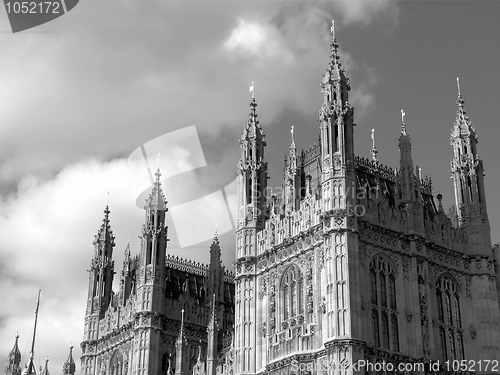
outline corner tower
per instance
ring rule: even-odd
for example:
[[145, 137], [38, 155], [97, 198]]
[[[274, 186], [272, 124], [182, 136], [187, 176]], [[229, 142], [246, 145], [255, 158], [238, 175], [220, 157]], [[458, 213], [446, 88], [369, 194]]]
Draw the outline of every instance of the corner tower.
[[165, 264], [168, 228], [165, 224], [165, 218], [168, 210], [166, 200], [163, 193], [160, 181], [161, 174], [158, 168], [155, 174], [155, 180], [150, 194], [144, 207], [145, 211], [145, 223], [142, 228], [141, 237], [141, 251], [139, 261], [139, 267], [137, 279], [137, 311], [142, 317], [141, 327], [135, 330], [135, 341], [140, 342], [148, 342], [147, 346], [141, 346], [134, 354], [134, 361], [135, 367], [132, 371], [142, 375], [157, 374], [161, 372], [162, 344], [162, 319], [157, 318], [164, 315]]
[[69, 354], [67, 359], [63, 365], [63, 375], [74, 375], [76, 370], [76, 367], [75, 362], [72, 355], [73, 346], [70, 346], [70, 349]]
[[87, 306], [85, 320], [84, 341], [94, 341], [98, 339], [99, 335], [99, 320], [104, 317], [105, 312], [111, 302], [114, 271], [114, 262], [112, 259], [115, 238], [111, 229], [109, 217], [110, 211], [107, 205], [104, 211], [104, 218], [93, 243], [94, 247], [94, 257], [91, 262], [89, 273], [89, 282]]
[[345, 178], [353, 179], [354, 146], [353, 141], [354, 113], [353, 107], [349, 103], [350, 80], [340, 61], [339, 48], [335, 34], [335, 24], [332, 20], [332, 41], [330, 45], [330, 60], [321, 84], [324, 102], [319, 112], [319, 116], [322, 152], [322, 181], [325, 210], [336, 208], [345, 208], [345, 199], [340, 192], [336, 192], [329, 189], [330, 183], [337, 185], [332, 179]]
[[472, 126], [464, 108], [464, 101], [461, 95], [459, 81], [457, 77], [458, 93], [457, 103], [458, 107], [455, 123], [451, 135], [451, 143], [453, 147], [454, 155], [451, 165], [451, 171], [454, 187], [459, 226], [467, 232], [470, 245], [468, 255], [474, 255], [491, 256], [491, 246], [490, 229], [486, 205], [483, 162], [477, 152], [477, 140], [476, 129]]
[[8, 361], [4, 371], [4, 375], [21, 375], [21, 355], [18, 344], [19, 335], [17, 334], [16, 333], [15, 342], [13, 348], [9, 353], [8, 357]]
[[266, 212], [267, 163], [264, 158], [264, 149], [266, 145], [265, 136], [257, 118], [256, 108], [257, 104], [253, 92], [253, 82], [251, 87], [252, 97], [250, 104], [250, 117], [241, 135], [240, 142], [241, 155], [238, 164], [237, 178], [238, 182], [238, 215], [236, 233], [236, 265], [235, 287], [236, 291], [235, 306], [235, 372], [256, 373], [256, 351], [255, 347], [258, 333], [255, 321], [256, 317], [256, 311], [254, 303], [257, 296], [256, 273], [255, 265], [257, 254], [257, 233], [263, 230], [265, 224]]

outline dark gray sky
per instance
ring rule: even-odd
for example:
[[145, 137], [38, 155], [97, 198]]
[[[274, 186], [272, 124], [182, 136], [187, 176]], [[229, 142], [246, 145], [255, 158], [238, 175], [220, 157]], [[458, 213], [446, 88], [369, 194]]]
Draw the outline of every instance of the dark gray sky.
[[[434, 193], [441, 192], [447, 209], [454, 201], [450, 173], [450, 133], [456, 114], [456, 76], [460, 76], [466, 109], [479, 137], [478, 149], [486, 169], [486, 190], [493, 242], [500, 241], [500, 202], [494, 194], [500, 181], [498, 107], [500, 80], [498, 43], [500, 2], [488, 1], [336, 1], [332, 2], [268, 1], [86, 1], [61, 18], [26, 32], [11, 34], [5, 12], [0, 10], [0, 264], [0, 369], [4, 364], [17, 330], [24, 362], [27, 358], [37, 291], [42, 288], [37, 363], [49, 356], [51, 373], [59, 373], [72, 341], [75, 345], [75, 357], [79, 357], [88, 280], [87, 271], [93, 251], [92, 241], [100, 225], [109, 190], [111, 225], [116, 237], [116, 271], [120, 273], [122, 255], [129, 236], [133, 254], [139, 251], [138, 237], [144, 217], [129, 187], [128, 155], [140, 145], [174, 130], [196, 124], [207, 158], [218, 165], [214, 178], [226, 182], [234, 177], [238, 155], [238, 136], [248, 117], [249, 85], [254, 80], [259, 118], [269, 140], [266, 152], [272, 178], [269, 185], [279, 187], [283, 160], [289, 145], [289, 127], [294, 124], [297, 147], [308, 147], [318, 138], [318, 110], [322, 101], [319, 83], [328, 61], [331, 18], [335, 18], [343, 63], [351, 74], [351, 99], [356, 112], [355, 149], [358, 155], [369, 156], [371, 128], [375, 128], [380, 161], [393, 167], [400, 163], [397, 142], [400, 129], [400, 109], [405, 108], [407, 128], [412, 140], [414, 163], [434, 179]], [[170, 252], [202, 261], [208, 260], [209, 241], [189, 248], [180, 249], [172, 226]], [[234, 231], [221, 235], [225, 263], [230, 266], [234, 249]]]

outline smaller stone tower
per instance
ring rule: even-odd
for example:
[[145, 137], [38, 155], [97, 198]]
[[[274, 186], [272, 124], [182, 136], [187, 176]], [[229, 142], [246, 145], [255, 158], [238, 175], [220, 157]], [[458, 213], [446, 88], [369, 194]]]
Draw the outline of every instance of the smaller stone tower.
[[76, 366], [72, 354], [73, 348], [72, 344], [69, 349], [70, 349], [68, 357], [64, 364], [62, 369], [63, 371], [63, 375], [74, 375], [76, 370]]
[[6, 366], [4, 371], [4, 375], [21, 375], [21, 354], [18, 345], [19, 334], [16, 334], [15, 341], [13, 348], [10, 352], [8, 356], [8, 362]]

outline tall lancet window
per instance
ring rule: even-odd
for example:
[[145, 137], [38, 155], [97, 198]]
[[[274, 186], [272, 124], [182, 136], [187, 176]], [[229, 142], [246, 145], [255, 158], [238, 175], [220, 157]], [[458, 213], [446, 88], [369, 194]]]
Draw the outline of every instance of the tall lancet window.
[[109, 375], [122, 375], [124, 370], [124, 365], [123, 356], [121, 352], [122, 351], [117, 350], [113, 355], [110, 361], [109, 371]]
[[303, 313], [304, 309], [303, 307], [304, 301], [303, 284], [302, 273], [298, 266], [292, 265], [287, 268], [284, 274], [281, 283], [281, 295], [282, 317], [282, 328], [286, 328], [290, 326], [304, 321]]
[[399, 334], [397, 304], [396, 283], [396, 274], [395, 270], [389, 261], [383, 256], [380, 255], [373, 258], [370, 265], [370, 297], [372, 312], [372, 337], [374, 346], [394, 351], [399, 351]]
[[450, 277], [445, 275], [438, 280], [436, 287], [436, 296], [438, 316], [440, 352], [442, 361], [451, 360], [449, 361], [465, 359], [464, 353], [462, 331], [461, 324], [461, 316], [459, 295], [459, 291], [457, 285]]

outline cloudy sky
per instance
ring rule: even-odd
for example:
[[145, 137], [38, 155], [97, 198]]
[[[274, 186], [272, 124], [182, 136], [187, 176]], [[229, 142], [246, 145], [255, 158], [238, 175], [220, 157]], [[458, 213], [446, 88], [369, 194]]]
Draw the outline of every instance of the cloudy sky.
[[[500, 201], [495, 195], [500, 179], [497, 142], [500, 138], [498, 104], [500, 83], [498, 42], [500, 2], [489, 1], [303, 1], [85, 1], [66, 15], [40, 27], [12, 35], [5, 12], [0, 9], [0, 366], [2, 371], [17, 330], [20, 334], [20, 346], [24, 361], [28, 355], [37, 291], [43, 289], [35, 361], [50, 357], [51, 373], [59, 373], [71, 343], [76, 344], [75, 356], [79, 358], [90, 260], [93, 254], [93, 238], [99, 228], [109, 193], [111, 227], [116, 237], [116, 269], [119, 273], [128, 237], [134, 254], [140, 249], [138, 237], [145, 213], [136, 206], [137, 192], [132, 188], [127, 160], [136, 148], [172, 131], [195, 125], [207, 163], [213, 165], [212, 182], [222, 187], [233, 181], [238, 154], [238, 136], [248, 117], [249, 85], [254, 80], [259, 117], [269, 140], [266, 152], [272, 178], [270, 186], [279, 186], [283, 160], [289, 145], [289, 126], [294, 125], [298, 148], [310, 146], [318, 137], [317, 114], [322, 101], [319, 83], [327, 63], [331, 19], [335, 17], [342, 58], [351, 76], [351, 99], [356, 112], [355, 153], [369, 157], [371, 128], [375, 128], [380, 162], [393, 166], [399, 165], [398, 142], [401, 108], [405, 108], [408, 131], [412, 139], [414, 163], [434, 179], [434, 193], [441, 192], [446, 209], [454, 202], [449, 163], [452, 155], [449, 139], [456, 112], [456, 76], [460, 76], [465, 105], [479, 136], [478, 150], [485, 163], [486, 189], [493, 243], [500, 241]], [[209, 241], [182, 249], [172, 221], [170, 252], [202, 261], [208, 260]], [[221, 234], [224, 261], [229, 266], [233, 258], [234, 230]], [[165, 149], [160, 165], [179, 163], [184, 154]], [[168, 201], [174, 193], [166, 191]]]

